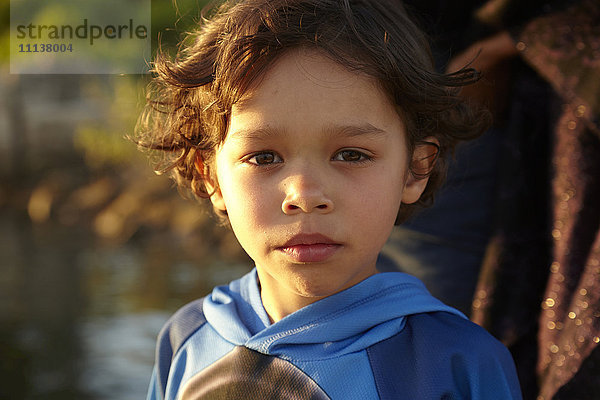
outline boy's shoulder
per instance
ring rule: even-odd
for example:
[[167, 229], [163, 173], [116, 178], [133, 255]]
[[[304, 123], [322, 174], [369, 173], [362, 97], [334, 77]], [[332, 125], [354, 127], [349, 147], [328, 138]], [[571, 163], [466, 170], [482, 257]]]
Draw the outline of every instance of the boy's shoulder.
[[[395, 398], [396, 393], [406, 393], [405, 398], [443, 398], [447, 394], [458, 395], [462, 398], [475, 398], [484, 399], [493, 398], [500, 393], [504, 398], [521, 399], [512, 359], [506, 348], [482, 328], [457, 313], [445, 311], [418, 312], [407, 315], [404, 326], [396, 334], [370, 346], [365, 349], [380, 398]], [[172, 361], [178, 351], [208, 323], [203, 311], [205, 299], [201, 298], [186, 305], [176, 312], [165, 325], [159, 336], [155, 383], [160, 392], [165, 392]]]
[[[434, 363], [451, 360], [456, 361], [458, 356], [466, 361], [472, 362], [485, 358], [496, 359], [500, 356], [500, 361], [512, 365], [512, 358], [507, 348], [483, 328], [462, 316], [444, 311], [435, 311], [407, 315], [406, 323], [401, 331], [372, 347], [371, 351], [375, 349], [385, 349], [386, 354], [410, 353], [419, 355], [419, 359]], [[406, 359], [406, 354], [401, 355]]]
[[168, 374], [172, 360], [178, 351], [188, 339], [206, 323], [206, 319], [203, 310], [203, 305], [204, 297], [191, 302], [182, 307], [172, 315], [162, 328], [158, 336], [156, 352], [156, 379], [162, 393], [164, 393], [167, 385]]
[[159, 335], [159, 339], [168, 340], [169, 347], [176, 351], [193, 333], [206, 323], [206, 319], [204, 314], [203, 307], [204, 298], [200, 298], [185, 305], [175, 312], [164, 325]]
[[[443, 398], [444, 393], [460, 393], [469, 398], [495, 398], [493, 394], [504, 393], [506, 398], [521, 399], [514, 363], [508, 349], [484, 329], [467, 319], [451, 313], [440, 311], [436, 312], [419, 313], [408, 316], [405, 327], [397, 334], [369, 348], [368, 353], [380, 393], [404, 393], [411, 394], [406, 398]], [[395, 379], [389, 370], [402, 371], [406, 379]]]
[[491, 349], [508, 352], [505, 346], [483, 328], [468, 319], [458, 315], [443, 311], [438, 312], [433, 312], [419, 313], [408, 316], [407, 325], [403, 332], [419, 343], [420, 342], [430, 342], [430, 345], [447, 349], [450, 351], [457, 351], [466, 350], [471, 354], [480, 350]]

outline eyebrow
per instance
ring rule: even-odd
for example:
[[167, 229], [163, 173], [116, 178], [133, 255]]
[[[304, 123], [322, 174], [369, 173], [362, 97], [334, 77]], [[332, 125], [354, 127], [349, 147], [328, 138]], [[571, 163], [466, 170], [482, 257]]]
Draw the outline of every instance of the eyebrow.
[[346, 137], [369, 136], [384, 136], [387, 132], [381, 129], [376, 127], [369, 123], [364, 123], [359, 125], [334, 125], [327, 127], [325, 131], [327, 135], [333, 136]]
[[237, 139], [262, 140], [277, 136], [281, 131], [281, 130], [268, 127], [263, 128], [251, 129], [241, 129], [231, 132], [231, 137]]
[[[331, 137], [345, 137], [349, 138], [353, 137], [366, 136], [380, 137], [385, 135], [387, 132], [368, 123], [357, 125], [334, 125], [326, 126], [324, 130], [324, 135]], [[281, 133], [285, 133], [285, 130], [268, 127], [263, 128], [251, 129], [242, 129], [232, 132], [232, 137], [239, 139], [244, 139], [265, 140], [280, 135]]]

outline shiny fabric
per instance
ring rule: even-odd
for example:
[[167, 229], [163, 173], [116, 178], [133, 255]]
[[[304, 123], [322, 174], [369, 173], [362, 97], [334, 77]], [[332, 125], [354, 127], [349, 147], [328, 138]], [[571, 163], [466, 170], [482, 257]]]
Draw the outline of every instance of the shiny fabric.
[[[600, 4], [597, 0], [580, 1], [563, 10], [538, 17], [525, 24], [516, 34], [522, 58], [553, 88], [558, 97], [553, 134], [537, 140], [541, 150], [545, 141], [551, 145], [551, 166], [546, 177], [543, 171], [537, 181], [548, 181], [548, 196], [539, 202], [522, 199], [530, 213], [523, 219], [506, 209], [489, 246], [474, 301], [472, 319], [483, 326], [509, 346], [516, 362], [525, 398], [550, 399], [597, 399], [600, 387], [600, 262], [600, 130], [598, 123], [600, 111]], [[499, 195], [511, 199], [510, 179], [506, 179]], [[536, 214], [542, 217], [537, 230], [528, 217]], [[536, 160], [538, 156], [533, 145], [524, 156]], [[548, 209], [548, 223], [543, 221], [543, 210]]]
[[151, 400], [166, 400], [211, 398], [252, 399], [302, 398], [325, 399], [410, 399], [437, 400], [441, 398], [478, 399], [522, 399], [513, 361], [507, 349], [498, 341], [463, 315], [432, 297], [416, 278], [400, 273], [382, 273], [374, 275], [352, 287], [309, 305], [271, 324], [261, 301], [256, 272], [252, 272], [228, 285], [215, 288], [211, 294], [184, 307], [173, 316], [159, 334], [155, 367], [147, 398]]

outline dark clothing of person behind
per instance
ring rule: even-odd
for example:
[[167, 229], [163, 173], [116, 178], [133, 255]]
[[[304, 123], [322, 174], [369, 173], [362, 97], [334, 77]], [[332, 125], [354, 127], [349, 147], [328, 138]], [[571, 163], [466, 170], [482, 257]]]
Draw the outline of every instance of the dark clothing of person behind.
[[[464, 310], [476, 285], [471, 318], [504, 342], [510, 348], [516, 363], [525, 399], [594, 399], [600, 391], [600, 190], [600, 5], [597, 0], [550, 2], [485, 1], [459, 2], [441, 1], [407, 1], [414, 11], [428, 27], [435, 44], [436, 61], [441, 71], [452, 56], [476, 41], [501, 30], [508, 30], [518, 43], [520, 58], [511, 63], [509, 101], [495, 127], [472, 147], [459, 150], [456, 163], [451, 165], [448, 186], [440, 194], [433, 209], [424, 212], [393, 234], [382, 255], [381, 267], [406, 269], [422, 278], [433, 294]], [[468, 24], [468, 15], [482, 15], [483, 9], [488, 20]]]

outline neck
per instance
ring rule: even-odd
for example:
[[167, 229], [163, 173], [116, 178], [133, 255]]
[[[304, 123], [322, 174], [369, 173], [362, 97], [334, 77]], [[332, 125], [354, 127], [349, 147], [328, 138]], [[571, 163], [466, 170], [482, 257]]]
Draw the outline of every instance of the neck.
[[296, 293], [292, 290], [282, 290], [280, 286], [274, 280], [274, 278], [257, 268], [260, 292], [263, 305], [270, 319], [271, 323], [275, 323], [290, 314], [327, 296], [304, 296]]

